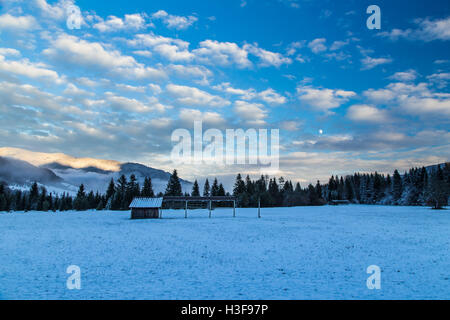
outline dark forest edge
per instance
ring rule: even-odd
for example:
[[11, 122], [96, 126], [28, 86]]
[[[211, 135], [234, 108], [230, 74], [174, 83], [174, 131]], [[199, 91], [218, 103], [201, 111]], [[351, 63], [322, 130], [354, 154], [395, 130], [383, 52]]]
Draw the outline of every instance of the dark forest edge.
[[[282, 177], [277, 179], [262, 175], [258, 180], [251, 180], [248, 175], [244, 180], [240, 174], [237, 175], [232, 194], [237, 197], [238, 207], [257, 207], [259, 200], [262, 207], [318, 206], [332, 203], [336, 201], [345, 201], [349, 203], [364, 204], [421, 206], [430, 206], [436, 209], [440, 209], [448, 205], [450, 190], [450, 162], [432, 168], [428, 170], [424, 167], [411, 169], [402, 175], [396, 169], [392, 176], [375, 173], [367, 174], [357, 173], [343, 177], [332, 176], [326, 184], [321, 184], [318, 180], [316, 185], [309, 184], [306, 188], [302, 188], [298, 182], [294, 187], [291, 180], [286, 180]], [[215, 178], [212, 185], [206, 180], [201, 194], [199, 183], [195, 180], [191, 193], [183, 194], [181, 184], [176, 170], [174, 170], [168, 182], [165, 193], [154, 194], [151, 178], [146, 178], [142, 187], [138, 183], [135, 176], [131, 175], [128, 180], [124, 174], [115, 182], [112, 178], [105, 194], [86, 192], [82, 183], [79, 188], [77, 195], [73, 197], [65, 193], [61, 195], [50, 193], [43, 187], [39, 187], [36, 182], [32, 184], [29, 191], [12, 190], [5, 183], [0, 183], [0, 211], [60, 211], [75, 210], [79, 211], [88, 210], [127, 210], [134, 197], [175, 196], [221, 196], [230, 195], [224, 188], [222, 184]]]

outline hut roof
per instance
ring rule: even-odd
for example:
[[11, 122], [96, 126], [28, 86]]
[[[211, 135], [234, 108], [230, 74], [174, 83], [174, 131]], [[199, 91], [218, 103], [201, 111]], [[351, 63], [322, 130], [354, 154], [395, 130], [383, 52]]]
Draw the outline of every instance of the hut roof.
[[141, 197], [137, 198], [134, 198], [131, 204], [130, 203], [130, 208], [161, 208], [163, 199], [162, 197], [158, 198], [148, 198]]

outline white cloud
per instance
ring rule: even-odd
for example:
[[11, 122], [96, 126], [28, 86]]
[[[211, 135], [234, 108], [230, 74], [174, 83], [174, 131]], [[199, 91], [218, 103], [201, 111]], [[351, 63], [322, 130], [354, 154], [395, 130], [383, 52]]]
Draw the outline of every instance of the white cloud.
[[136, 62], [133, 57], [123, 55], [117, 50], [106, 50], [103, 45], [97, 42], [89, 42], [70, 35], [64, 34], [59, 36], [56, 40], [52, 41], [52, 46], [49, 48], [44, 50], [43, 53], [48, 56], [77, 65], [92, 67], [98, 67], [107, 69], [119, 67], [131, 67], [136, 65]]
[[215, 125], [219, 125], [224, 123], [225, 121], [221, 115], [219, 113], [215, 112], [201, 112], [200, 110], [196, 109], [195, 109], [184, 108], [180, 110], [179, 116], [180, 120], [190, 123], [192, 123], [195, 121], [201, 121], [206, 124]]
[[282, 54], [269, 51], [258, 47], [257, 43], [252, 45], [251, 44], [247, 44], [245, 45], [244, 45], [243, 49], [256, 56], [261, 60], [260, 65], [263, 66], [272, 66], [279, 67], [284, 64], [290, 64], [292, 63], [292, 59], [283, 56]]
[[305, 63], [306, 61], [306, 60], [302, 55], [298, 54], [295, 58], [295, 60], [301, 63]]
[[283, 96], [279, 94], [274, 90], [270, 88], [268, 89], [263, 91], [258, 94], [259, 97], [264, 101], [269, 104], [274, 105], [278, 105], [286, 103], [287, 99]]
[[306, 42], [307, 41], [304, 40], [300, 41], [296, 41], [289, 44], [286, 50], [286, 55], [291, 56], [292, 56], [296, 53], [298, 49], [303, 48]]
[[121, 76], [129, 79], [136, 80], [149, 79], [158, 80], [165, 79], [168, 77], [166, 72], [161, 68], [156, 68], [145, 66], [142, 64], [137, 64], [132, 67], [118, 67], [111, 71], [117, 76]]
[[197, 17], [193, 16], [181, 16], [171, 15], [167, 13], [167, 12], [163, 10], [159, 10], [159, 11], [153, 14], [152, 17], [154, 19], [158, 19], [162, 20], [165, 25], [169, 28], [179, 30], [183, 30], [188, 28], [194, 24], [198, 19]]
[[398, 72], [389, 77], [391, 79], [404, 82], [413, 81], [417, 78], [418, 74], [415, 70], [411, 69], [406, 71], [400, 72]]
[[356, 96], [356, 92], [351, 91], [316, 88], [309, 86], [297, 86], [297, 92], [299, 100], [306, 104], [311, 106], [314, 108], [328, 113], [330, 109], [338, 108], [339, 107], [353, 97]]
[[58, 84], [62, 83], [64, 80], [60, 77], [56, 71], [47, 68], [47, 66], [41, 63], [35, 63], [31, 62], [27, 59], [17, 60], [6, 60], [4, 56], [0, 55], [0, 71], [21, 76], [25, 76], [29, 78], [36, 79], [38, 78], [50, 80]]
[[369, 122], [380, 123], [388, 121], [388, 116], [386, 111], [378, 109], [376, 107], [368, 105], [353, 105], [348, 109], [347, 113], [347, 117], [354, 121], [359, 122]]
[[132, 92], [140, 93], [144, 93], [146, 89], [144, 86], [134, 86], [127, 84], [116, 84], [116, 87], [121, 90], [123, 91]]
[[120, 96], [116, 96], [114, 93], [106, 93], [108, 105], [113, 109], [118, 111], [122, 111], [142, 113], [149, 113], [155, 111], [164, 112], [167, 107], [161, 104], [154, 98], [147, 103], [145, 103], [136, 99], [132, 99]]
[[25, 16], [14, 16], [8, 13], [7, 13], [0, 16], [0, 30], [21, 31], [27, 31], [35, 29], [38, 27], [37, 21], [34, 17], [29, 15]]
[[450, 80], [450, 73], [444, 72], [440, 72], [442, 73], [437, 73], [427, 76], [427, 78], [430, 82], [434, 84], [439, 88], [445, 88]]
[[159, 85], [155, 84], [150, 84], [148, 85], [149, 89], [153, 92], [152, 93], [156, 94], [160, 94], [162, 91], [161, 87]]
[[403, 110], [416, 115], [422, 115], [427, 116], [431, 115], [441, 117], [442, 120], [449, 119], [450, 115], [450, 97], [447, 95], [443, 97], [436, 96], [431, 98], [411, 97], [399, 97], [398, 102]]
[[51, 42], [52, 46], [42, 52], [53, 59], [61, 63], [85, 67], [96, 70], [100, 69], [107, 72], [123, 75], [129, 78], [145, 79], [146, 78], [166, 78], [164, 70], [152, 68], [136, 62], [133, 57], [123, 55], [117, 50], [106, 50], [103, 45], [97, 42], [89, 42], [67, 34], [62, 34], [55, 40]]
[[230, 83], [226, 82], [220, 84], [213, 87], [213, 89], [221, 91], [227, 93], [240, 96], [240, 99], [247, 100], [259, 99], [271, 105], [278, 105], [286, 103], [287, 99], [283, 96], [278, 93], [273, 89], [269, 88], [263, 91], [259, 92], [252, 88], [246, 89], [241, 89], [232, 87]]
[[12, 48], [0, 48], [0, 55], [5, 56], [16, 56], [16, 57], [21, 55], [20, 51], [17, 50]]
[[249, 89], [241, 89], [232, 87], [230, 83], [229, 82], [225, 82], [220, 84], [213, 87], [213, 89], [221, 91], [227, 93], [235, 95], [239, 95], [241, 99], [247, 100], [251, 100], [257, 97], [257, 93], [255, 89], [251, 88]]
[[327, 49], [327, 47], [325, 45], [326, 39], [324, 38], [317, 38], [309, 43], [308, 46], [311, 50], [315, 54], [326, 51]]
[[400, 38], [411, 40], [421, 40], [427, 42], [435, 40], [440, 40], [445, 41], [450, 40], [450, 17], [445, 18], [433, 20], [427, 19], [417, 19], [416, 21], [417, 29], [393, 29], [387, 32], [381, 32], [379, 36], [388, 38], [394, 42]]
[[349, 44], [349, 40], [345, 40], [347, 41], [334, 41], [330, 48], [330, 51], [335, 51], [340, 49], [345, 46]]
[[93, 96], [94, 94], [85, 90], [79, 88], [73, 84], [71, 83], [69, 83], [66, 88], [63, 92], [64, 94], [69, 96], [80, 97]]
[[450, 94], [446, 93], [433, 92], [428, 88], [428, 84], [425, 83], [413, 84], [400, 83], [392, 83], [382, 89], [375, 90], [371, 89], [367, 90], [362, 94], [374, 102], [391, 106], [397, 110], [405, 113], [409, 115], [431, 116], [438, 117], [445, 122], [447, 116], [450, 116]]
[[185, 86], [170, 84], [169, 83], [166, 87], [168, 93], [174, 97], [181, 104], [193, 106], [221, 107], [230, 105], [230, 102], [218, 96], [212, 95], [206, 92], [194, 87]]
[[200, 47], [192, 51], [196, 56], [197, 60], [203, 63], [215, 65], [225, 66], [229, 66], [235, 64], [240, 68], [246, 68], [251, 66], [252, 64], [248, 57], [248, 52], [237, 45], [237, 44], [229, 42], [221, 42], [214, 40], [207, 40], [200, 42]]
[[107, 20], [103, 20], [93, 25], [93, 27], [101, 32], [114, 32], [126, 30], [139, 30], [145, 28], [145, 17], [141, 14], [125, 14], [124, 19], [114, 16], [109, 16]]
[[382, 89], [369, 89], [363, 92], [364, 96], [377, 103], [385, 104], [390, 102], [400, 96], [412, 96], [429, 97], [433, 94], [430, 92], [426, 83], [412, 84], [398, 82], [396, 83], [392, 83]]
[[147, 50], [137, 50], [133, 51], [133, 54], [141, 56], [148, 58], [150, 58], [152, 56], [152, 52], [151, 52]]
[[295, 132], [293, 131], [298, 131], [300, 128], [301, 123], [298, 121], [284, 121], [280, 123], [281, 129], [288, 131]]
[[243, 120], [250, 125], [257, 125], [257, 126], [266, 124], [265, 119], [267, 116], [267, 112], [262, 104], [255, 103], [251, 103], [244, 101], [239, 100], [234, 103], [234, 112]]
[[196, 82], [202, 85], [209, 85], [209, 79], [212, 75], [211, 71], [205, 67], [201, 66], [188, 66], [176, 64], [172, 64], [167, 67], [167, 69], [182, 78], [192, 79]]
[[433, 21], [426, 19], [420, 22], [420, 27], [422, 28], [420, 31], [422, 39], [426, 41], [437, 40], [450, 40], [450, 17], [438, 20], [433, 20]]
[[163, 44], [173, 44], [177, 46], [181, 49], [187, 49], [189, 46], [189, 42], [179, 39], [178, 39], [156, 35], [152, 32], [146, 34], [140, 34], [136, 35], [132, 40], [128, 40], [128, 44], [133, 46], [154, 47]]
[[171, 61], [177, 62], [178, 61], [187, 61], [187, 62], [192, 60], [194, 56], [192, 53], [187, 50], [180, 50], [179, 46], [168, 44], [161, 44], [159, 45], [154, 47], [154, 50], [164, 57]]
[[75, 80], [77, 83], [83, 86], [92, 88], [97, 86], [98, 84], [97, 82], [93, 80], [86, 77], [80, 77]]
[[406, 30], [396, 29], [397, 28], [393, 29], [389, 32], [385, 31], [386, 32], [381, 32], [377, 35], [379, 36], [388, 38], [393, 41], [397, 40], [400, 38], [408, 38], [411, 36], [412, 32], [411, 28]]
[[160, 36], [153, 33], [143, 34], [136, 35], [134, 39], [128, 41], [128, 44], [134, 47], [141, 47], [152, 48], [156, 52], [165, 58], [171, 61], [178, 62], [182, 61], [187, 62], [193, 60], [194, 56], [189, 50], [189, 42], [178, 39]]
[[53, 4], [54, 5], [48, 4], [46, 0], [34, 0], [34, 2], [38, 8], [39, 9], [40, 9], [43, 15], [49, 18], [56, 20], [63, 20], [67, 15], [66, 11], [69, 5], [74, 5], [75, 0], [60, 0]]
[[375, 67], [380, 65], [392, 63], [392, 59], [388, 58], [373, 58], [368, 56], [362, 59], [361, 60], [362, 66], [362, 70], [369, 70], [375, 68]]

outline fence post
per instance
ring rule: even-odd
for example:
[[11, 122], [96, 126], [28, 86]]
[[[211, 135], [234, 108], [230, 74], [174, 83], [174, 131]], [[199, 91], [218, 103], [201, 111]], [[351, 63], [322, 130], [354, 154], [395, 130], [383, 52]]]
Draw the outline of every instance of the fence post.
[[185, 204], [185, 218], [187, 218], [187, 210], [188, 202], [186, 199]]
[[209, 200], [209, 218], [211, 218], [211, 200]]
[[236, 209], [235, 211], [236, 204], [234, 199], [233, 202], [233, 217], [237, 216], [236, 215], [235, 213]]
[[261, 218], [260, 209], [260, 198], [258, 198], [258, 218]]

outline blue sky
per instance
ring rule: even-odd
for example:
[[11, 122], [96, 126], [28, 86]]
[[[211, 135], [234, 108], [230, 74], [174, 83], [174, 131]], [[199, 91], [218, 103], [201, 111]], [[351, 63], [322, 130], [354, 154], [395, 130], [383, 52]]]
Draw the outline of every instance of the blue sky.
[[[90, 1], [0, 0], [0, 147], [15, 147], [44, 152], [61, 152], [76, 156], [132, 161], [170, 170], [171, 133], [177, 128], [192, 128], [193, 120], [203, 120], [205, 128], [272, 128], [280, 130], [280, 174], [304, 182], [326, 179], [329, 175], [366, 171], [390, 172], [395, 168], [403, 169], [449, 160], [450, 80], [450, 10], [448, 1], [365, 1], [256, 0], [200, 1]], [[253, 168], [231, 166], [215, 167], [191, 167], [187, 165], [179, 168], [183, 177], [232, 176], [238, 171], [258, 174]], [[381, 30], [368, 30], [366, 8], [374, 3], [381, 8]], [[67, 6], [76, 4], [81, 10], [83, 21], [80, 29], [67, 29]]]

